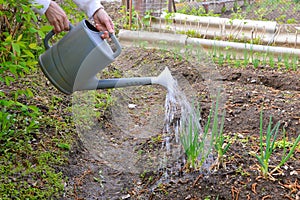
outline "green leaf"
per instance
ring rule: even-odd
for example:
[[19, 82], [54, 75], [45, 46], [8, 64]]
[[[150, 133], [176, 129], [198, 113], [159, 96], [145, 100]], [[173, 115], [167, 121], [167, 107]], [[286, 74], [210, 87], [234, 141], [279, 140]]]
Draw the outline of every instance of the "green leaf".
[[65, 143], [59, 143], [57, 146], [62, 149], [66, 150], [70, 150], [70, 145]]
[[42, 38], [45, 38], [45, 33], [43, 31], [39, 30], [37, 31], [38, 35]]
[[6, 37], [5, 42], [11, 42], [12, 40], [12, 35], [8, 35], [10, 36]]
[[14, 75], [17, 76], [17, 66], [12, 64], [7, 67], [9, 67], [9, 71]]
[[40, 29], [40, 31], [47, 32], [51, 31], [53, 28], [54, 27], [48, 25], [46, 26], [42, 26]]
[[29, 97], [33, 97], [34, 96], [31, 90], [32, 89], [26, 88], [26, 96]]
[[17, 39], [17, 42], [21, 41], [21, 40], [23, 36], [24, 35], [20, 34]]
[[33, 49], [37, 49], [37, 44], [35, 43], [31, 43], [30, 45], [29, 43], [29, 48]]
[[0, 90], [0, 97], [5, 97], [6, 96], [4, 92]]
[[35, 28], [31, 27], [29, 29], [30, 34], [31, 33], [36, 33], [37, 31]]
[[15, 79], [9, 76], [7, 76], [6, 75], [5, 80], [6, 85], [10, 86], [10, 82], [11, 83], [15, 81]]
[[35, 54], [33, 54], [29, 51], [28, 50], [24, 50], [25, 54], [32, 58], [36, 57], [33, 55]]
[[12, 47], [15, 53], [16, 51], [17, 55], [20, 55], [20, 45], [16, 43], [12, 43]]
[[40, 111], [39, 108], [33, 105], [29, 105], [28, 108], [34, 112], [35, 114], [39, 114]]

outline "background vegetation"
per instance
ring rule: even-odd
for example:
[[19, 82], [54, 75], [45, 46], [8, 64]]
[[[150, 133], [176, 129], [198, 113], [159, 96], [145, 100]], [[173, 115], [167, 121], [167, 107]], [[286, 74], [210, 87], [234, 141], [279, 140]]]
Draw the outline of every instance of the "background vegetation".
[[[68, 112], [69, 107], [61, 108], [62, 95], [54, 93], [50, 99], [43, 95], [45, 85], [43, 86], [39, 85], [42, 79], [38, 65], [38, 56], [44, 52], [42, 41], [46, 33], [52, 29], [47, 22], [44, 16], [40, 16], [34, 13], [31, 6], [27, 0], [21, 0], [17, 1], [9, 0], [0, 0], [0, 30], [1, 34], [0, 53], [1, 62], [0, 73], [0, 146], [0, 199], [40, 199], [57, 198], [61, 196], [64, 188], [65, 177], [58, 171], [57, 167], [62, 164], [66, 163], [66, 154], [70, 148], [73, 140], [72, 123], [67, 114], [64, 120], [59, 116], [55, 115], [55, 110], [61, 109], [62, 113]], [[73, 14], [70, 18], [74, 23], [83, 13], [74, 10], [75, 6], [72, 1], [66, 0], [63, 6], [68, 15]]]

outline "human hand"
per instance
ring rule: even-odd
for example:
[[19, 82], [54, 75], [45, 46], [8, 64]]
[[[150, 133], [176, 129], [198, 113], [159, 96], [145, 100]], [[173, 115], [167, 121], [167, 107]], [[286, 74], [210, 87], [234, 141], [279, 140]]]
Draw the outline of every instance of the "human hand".
[[110, 38], [109, 37], [109, 33], [114, 33], [114, 26], [112, 20], [108, 15], [106, 12], [102, 7], [95, 12], [93, 16], [95, 24], [97, 30], [100, 31], [104, 32], [105, 33], [100, 36], [104, 39]]
[[45, 13], [45, 15], [49, 22], [54, 28], [54, 30], [53, 28], [55, 34], [59, 33], [63, 31], [68, 31], [69, 29], [69, 21], [65, 12], [64, 11], [56, 2], [52, 1], [51, 1], [49, 6]]

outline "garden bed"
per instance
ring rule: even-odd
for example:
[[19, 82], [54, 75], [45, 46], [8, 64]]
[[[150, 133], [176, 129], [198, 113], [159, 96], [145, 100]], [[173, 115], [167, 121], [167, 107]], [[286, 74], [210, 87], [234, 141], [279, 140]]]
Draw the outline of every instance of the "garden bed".
[[[137, 142], [136, 138], [124, 133], [118, 121], [113, 117], [114, 111], [109, 108], [104, 115], [99, 118], [100, 123], [89, 132], [90, 141], [83, 141], [88, 147], [86, 152], [79, 151], [72, 155], [71, 164], [64, 170], [66, 175], [70, 177], [68, 196], [86, 199], [108, 198], [139, 199], [251, 199], [294, 199], [299, 198], [299, 179], [300, 167], [299, 158], [300, 154], [298, 146], [293, 157], [282, 167], [280, 172], [273, 174], [274, 179], [261, 177], [258, 160], [250, 153], [259, 153], [259, 131], [260, 111], [264, 108], [264, 127], [265, 131], [270, 116], [273, 117], [274, 124], [279, 121], [285, 127], [289, 141], [293, 141], [299, 134], [300, 129], [299, 112], [299, 103], [300, 88], [299, 81], [300, 75], [298, 71], [275, 70], [267, 66], [261, 66], [256, 69], [250, 65], [245, 68], [236, 68], [225, 65], [217, 68], [221, 78], [221, 83], [226, 95], [224, 107], [226, 111], [224, 130], [228, 142], [233, 142], [225, 157], [226, 167], [206, 173], [200, 171], [188, 172], [180, 171], [170, 176], [166, 182], [158, 184], [162, 177], [160, 168], [149, 170], [148, 166], [144, 166], [144, 171], [138, 171], [125, 170], [135, 158], [125, 159], [129, 157], [123, 147], [129, 143], [132, 148], [138, 148], [146, 152], [160, 149], [164, 137], [158, 137], [163, 133], [162, 129], [141, 142]], [[210, 93], [207, 87], [210, 83], [202, 77], [201, 72], [185, 60], [174, 59], [171, 52], [140, 48], [125, 48], [123, 53], [110, 68], [111, 72], [116, 70], [124, 76], [129, 71], [139, 71], [144, 68], [151, 69], [154, 65], [158, 70], [167, 65], [173, 74], [181, 74], [189, 83], [199, 100], [202, 110], [202, 116], [206, 121], [211, 105]], [[126, 90], [137, 107], [128, 114], [126, 123], [144, 124], [147, 129], [147, 119], [150, 123], [153, 115], [159, 118], [164, 115], [154, 109], [146, 110], [147, 107], [163, 105], [166, 92], [163, 88], [156, 86], [145, 86]], [[115, 152], [107, 151], [99, 153], [99, 147], [91, 145], [93, 140], [98, 140], [92, 135], [102, 135], [111, 139], [106, 146], [119, 145], [115, 148], [124, 156], [124, 160], [120, 162], [121, 168], [116, 168], [111, 159]], [[283, 148], [277, 148], [271, 158], [271, 167], [280, 163]], [[282, 141], [282, 131], [280, 131], [279, 141]], [[143, 124], [139, 130], [143, 131]], [[153, 131], [160, 128], [153, 127]]]

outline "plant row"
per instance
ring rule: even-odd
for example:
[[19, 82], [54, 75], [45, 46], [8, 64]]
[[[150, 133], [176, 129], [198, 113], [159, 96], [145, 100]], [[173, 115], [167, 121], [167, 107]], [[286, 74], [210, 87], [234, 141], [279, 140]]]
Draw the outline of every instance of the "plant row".
[[[210, 154], [216, 154], [217, 156], [215, 163], [211, 163], [213, 168], [217, 169], [221, 166], [226, 167], [224, 161], [225, 155], [232, 143], [232, 141], [224, 135], [223, 129], [224, 125], [224, 111], [219, 117], [219, 108], [218, 97], [216, 101], [213, 105], [204, 128], [203, 132], [196, 126], [191, 123], [193, 120], [191, 119], [188, 124], [182, 124], [188, 128], [181, 129], [181, 144], [182, 144], [187, 158], [186, 167], [189, 170], [200, 170], [203, 164]], [[266, 130], [263, 129], [263, 111], [261, 111], [259, 129], [259, 152], [250, 152], [250, 154], [256, 158], [260, 167], [260, 171], [263, 177], [268, 178], [272, 177], [272, 174], [278, 170], [292, 157], [296, 149], [300, 148], [299, 144], [300, 140], [300, 135], [292, 142], [287, 141], [286, 136], [286, 132], [284, 128], [282, 128], [283, 138], [281, 141], [283, 150], [280, 162], [276, 164], [272, 171], [271, 169], [270, 171], [271, 157], [275, 150], [278, 136], [280, 132], [280, 121], [273, 125], [272, 118], [271, 116]], [[200, 115], [198, 111], [197, 117]], [[195, 110], [200, 110], [196, 108]]]

